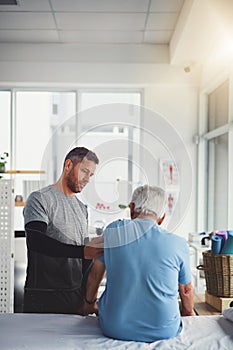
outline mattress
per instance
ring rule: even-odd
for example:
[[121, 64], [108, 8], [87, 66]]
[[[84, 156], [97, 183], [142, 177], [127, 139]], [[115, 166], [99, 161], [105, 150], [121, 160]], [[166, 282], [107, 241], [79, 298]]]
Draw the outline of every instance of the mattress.
[[45, 314], [0, 314], [0, 350], [73, 350], [90, 349], [139, 350], [143, 349], [180, 350], [186, 349], [197, 350], [201, 349], [206, 350], [233, 349], [233, 323], [222, 316], [201, 316], [183, 317], [183, 329], [180, 335], [173, 339], [157, 341], [152, 343], [146, 343], [130, 341], [121, 341], [108, 338], [103, 335], [99, 326], [98, 318], [94, 316], [86, 316]]

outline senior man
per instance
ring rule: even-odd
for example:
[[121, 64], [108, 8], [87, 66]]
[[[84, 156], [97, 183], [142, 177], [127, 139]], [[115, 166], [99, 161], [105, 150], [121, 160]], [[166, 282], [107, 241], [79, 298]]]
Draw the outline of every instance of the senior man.
[[[189, 250], [185, 239], [161, 229], [159, 225], [163, 222], [166, 199], [165, 191], [160, 188], [146, 185], [138, 188], [134, 191], [130, 205], [131, 215], [131, 220], [124, 220], [111, 223], [104, 231], [104, 242], [105, 246], [104, 257], [96, 259], [88, 278], [85, 301], [82, 307], [82, 314], [87, 314], [99, 310], [99, 319], [102, 330], [105, 335], [116, 339], [148, 342], [175, 337], [181, 332], [182, 326], [181, 316], [191, 316], [195, 315], [193, 308], [193, 288], [191, 282], [191, 277], [189, 259]], [[106, 288], [97, 305], [96, 298], [98, 287], [106, 270], [107, 278]], [[179, 307], [178, 292], [181, 298], [181, 314]]]

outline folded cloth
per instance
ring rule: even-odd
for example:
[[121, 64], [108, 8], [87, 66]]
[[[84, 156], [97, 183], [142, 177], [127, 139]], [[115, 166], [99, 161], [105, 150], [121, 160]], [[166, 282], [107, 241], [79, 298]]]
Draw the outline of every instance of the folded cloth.
[[223, 316], [230, 321], [232, 321], [233, 323], [233, 307], [232, 307], [225, 309], [223, 312]]

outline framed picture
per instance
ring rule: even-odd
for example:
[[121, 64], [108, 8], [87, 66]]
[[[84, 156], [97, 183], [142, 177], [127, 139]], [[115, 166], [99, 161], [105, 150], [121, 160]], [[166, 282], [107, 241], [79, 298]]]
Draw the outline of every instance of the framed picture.
[[[165, 189], [167, 198], [167, 204], [165, 210], [165, 214], [166, 214], [164, 222], [164, 227], [166, 227], [169, 223], [173, 215], [179, 215], [179, 203], [180, 183], [180, 179], [179, 168], [175, 161], [172, 160], [162, 159], [159, 162], [159, 178], [160, 186]], [[176, 208], [176, 214], [175, 212], [174, 214], [175, 210]]]
[[170, 190], [166, 191], [167, 197], [167, 202], [166, 215], [172, 215], [176, 206], [178, 200], [179, 192], [180, 191], [168, 191]]
[[179, 187], [179, 171], [178, 166], [174, 161], [170, 160], [160, 160], [159, 172], [160, 184], [166, 188], [166, 189], [169, 187]]

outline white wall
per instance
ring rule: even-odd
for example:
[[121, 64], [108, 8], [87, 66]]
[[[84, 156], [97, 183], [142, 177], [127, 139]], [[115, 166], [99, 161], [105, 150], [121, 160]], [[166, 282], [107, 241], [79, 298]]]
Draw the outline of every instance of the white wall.
[[[176, 85], [164, 86], [159, 85], [157, 86], [145, 88], [145, 106], [159, 113], [166, 118], [168, 122], [172, 124], [177, 133], [182, 137], [187, 151], [189, 155], [192, 169], [192, 179], [193, 189], [190, 198], [190, 202], [188, 208], [182, 207], [182, 197], [179, 210], [180, 220], [179, 219], [180, 224], [175, 231], [177, 233], [183, 236], [187, 237], [188, 233], [195, 231], [196, 205], [196, 146], [193, 141], [193, 137], [197, 132], [198, 89], [194, 87], [181, 86]], [[187, 182], [187, 175], [182, 159], [179, 159], [179, 153], [178, 155], [178, 167], [180, 164], [181, 176], [181, 189]], [[157, 126], [156, 124], [148, 126], [151, 130], [156, 130]]]

